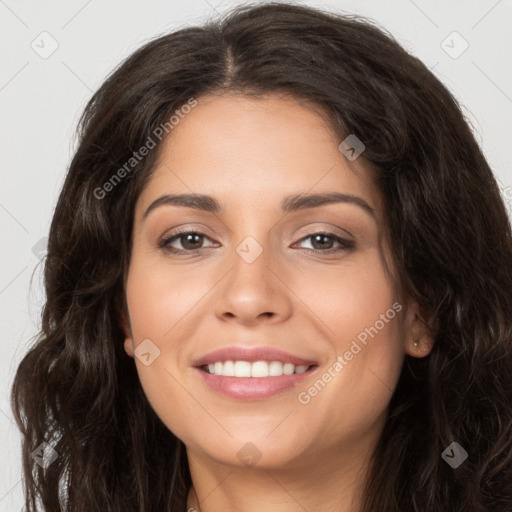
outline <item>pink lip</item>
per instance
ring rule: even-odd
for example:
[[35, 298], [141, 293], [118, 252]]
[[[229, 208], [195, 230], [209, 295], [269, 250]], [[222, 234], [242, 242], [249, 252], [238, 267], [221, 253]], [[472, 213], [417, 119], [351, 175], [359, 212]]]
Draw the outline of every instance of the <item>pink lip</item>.
[[249, 362], [264, 361], [280, 361], [284, 363], [290, 363], [299, 366], [299, 365], [308, 366], [316, 364], [316, 362], [298, 357], [286, 352], [270, 347], [256, 347], [252, 348], [232, 346], [217, 350], [211, 352], [193, 362], [194, 367], [199, 368], [205, 365], [217, 362], [222, 362], [230, 360], [235, 361], [245, 361]]
[[215, 391], [228, 397], [243, 400], [258, 400], [265, 399], [293, 388], [311, 376], [318, 368], [318, 366], [314, 366], [305, 372], [300, 374], [285, 375], [274, 377], [229, 377], [214, 375], [207, 372], [199, 368], [193, 368], [208, 386]]

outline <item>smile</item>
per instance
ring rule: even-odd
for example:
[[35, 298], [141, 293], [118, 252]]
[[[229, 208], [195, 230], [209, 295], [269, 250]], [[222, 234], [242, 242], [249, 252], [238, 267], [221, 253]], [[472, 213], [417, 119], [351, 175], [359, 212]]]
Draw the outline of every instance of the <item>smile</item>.
[[[245, 361], [226, 361], [212, 364], [213, 374], [209, 370], [209, 365], [193, 369], [209, 389], [223, 396], [239, 400], [263, 400], [285, 392], [291, 390], [317, 372], [318, 365], [304, 366], [296, 366], [292, 364], [284, 364], [278, 361], [259, 361], [252, 363]], [[223, 371], [230, 374], [233, 369], [233, 376], [225, 376]], [[254, 370], [259, 377], [251, 375]], [[278, 372], [278, 375], [271, 375]], [[219, 374], [216, 373], [218, 368]]]

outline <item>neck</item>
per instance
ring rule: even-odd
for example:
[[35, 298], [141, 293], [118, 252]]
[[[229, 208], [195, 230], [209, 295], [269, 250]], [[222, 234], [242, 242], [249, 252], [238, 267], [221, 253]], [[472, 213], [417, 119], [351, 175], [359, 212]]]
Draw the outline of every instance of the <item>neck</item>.
[[359, 512], [361, 503], [361, 492], [369, 462], [371, 452], [362, 453], [354, 447], [340, 447], [338, 451], [331, 450], [329, 454], [316, 454], [316, 460], [301, 460], [301, 464], [294, 463], [291, 467], [236, 467], [217, 463], [206, 457], [189, 452], [189, 462], [193, 484], [190, 490], [187, 503], [187, 512], [233, 512], [237, 511], [252, 512], [297, 512], [297, 510], [314, 510], [318, 512]]

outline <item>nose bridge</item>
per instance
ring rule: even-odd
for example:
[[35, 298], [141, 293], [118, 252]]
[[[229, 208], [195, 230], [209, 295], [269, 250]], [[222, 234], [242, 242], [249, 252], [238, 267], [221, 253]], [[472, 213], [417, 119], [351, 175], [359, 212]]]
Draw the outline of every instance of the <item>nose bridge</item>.
[[268, 260], [269, 246], [266, 236], [264, 241], [261, 236], [258, 236], [259, 240], [252, 235], [248, 235], [237, 245], [235, 251], [237, 254], [246, 264], [251, 265], [260, 259], [259, 263], [265, 262]]
[[[272, 218], [267, 219], [267, 216], [260, 206], [250, 208], [250, 212], [243, 214], [234, 219], [234, 228], [232, 233], [234, 242], [233, 246], [235, 253], [233, 256], [236, 269], [240, 268], [244, 272], [264, 272], [267, 270], [265, 265], [270, 265], [273, 258], [271, 252], [272, 245], [271, 232], [272, 225], [276, 220]], [[257, 202], [253, 198], [253, 203], [261, 204], [264, 200], [259, 193]], [[237, 212], [243, 212], [242, 204], [240, 204]], [[242, 202], [246, 205], [249, 201]]]
[[265, 287], [269, 287], [269, 273], [271, 274], [272, 261], [275, 259], [271, 253], [269, 236], [255, 235], [246, 235], [234, 248], [234, 253], [232, 256], [232, 264], [233, 266], [231, 279], [240, 280], [246, 283], [257, 284], [259, 288]]

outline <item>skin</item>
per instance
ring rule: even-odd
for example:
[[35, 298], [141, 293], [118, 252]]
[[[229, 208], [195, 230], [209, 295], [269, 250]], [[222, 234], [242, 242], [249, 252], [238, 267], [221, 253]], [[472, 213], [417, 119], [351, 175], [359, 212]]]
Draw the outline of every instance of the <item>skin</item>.
[[[240, 95], [206, 96], [187, 114], [164, 140], [154, 174], [136, 203], [131, 260], [126, 282], [127, 314], [123, 315], [126, 354], [133, 357], [145, 394], [163, 423], [186, 444], [193, 484], [187, 505], [201, 511], [287, 512], [309, 510], [324, 512], [358, 510], [361, 489], [370, 456], [384, 427], [386, 412], [406, 354], [422, 358], [430, 352], [433, 342], [419, 317], [417, 303], [405, 303], [396, 295], [395, 276], [383, 223], [382, 199], [361, 157], [351, 163], [338, 149], [340, 141], [319, 111], [288, 97], [272, 94], [259, 99]], [[242, 401], [220, 395], [206, 386], [191, 367], [194, 360], [215, 349], [232, 345], [273, 346], [319, 363], [314, 375], [296, 388], [263, 400]], [[374, 324], [398, 301], [402, 307], [329, 383], [305, 405], [297, 399], [346, 351], [361, 332]], [[286, 214], [279, 210], [282, 198], [291, 194], [335, 191], [358, 196], [374, 208], [375, 218], [354, 203], [334, 203]], [[164, 194], [193, 192], [212, 195], [223, 205], [223, 212], [217, 214], [174, 205], [157, 206], [143, 221], [143, 214], [153, 201]], [[175, 233], [177, 226], [191, 228], [207, 235], [187, 245], [187, 236], [173, 240], [172, 247], [190, 251], [179, 256], [159, 248], [158, 241]], [[315, 239], [303, 237], [325, 231], [355, 242], [356, 248], [325, 255], [325, 249], [342, 247], [332, 237], [315, 244]], [[249, 264], [235, 250], [247, 236], [252, 236], [264, 251]], [[160, 355], [146, 367], [133, 351], [146, 338], [160, 350]], [[248, 467], [237, 454], [249, 442], [262, 457]], [[193, 247], [203, 247], [202, 252], [191, 253]]]

